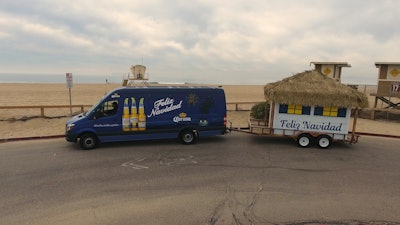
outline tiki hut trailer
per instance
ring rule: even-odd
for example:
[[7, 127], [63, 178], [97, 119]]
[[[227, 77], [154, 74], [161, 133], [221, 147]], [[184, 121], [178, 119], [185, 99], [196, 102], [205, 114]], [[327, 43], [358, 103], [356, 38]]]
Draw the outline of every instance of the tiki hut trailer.
[[[303, 72], [274, 83], [267, 84], [264, 88], [265, 97], [270, 106], [268, 119], [266, 118], [263, 124], [251, 122], [250, 125], [251, 132], [267, 135], [288, 136], [293, 137], [301, 147], [307, 147], [315, 138], [319, 147], [324, 148], [329, 147], [332, 141], [341, 141], [355, 143], [359, 140], [355, 132], [358, 113], [357, 109], [368, 106], [368, 101], [366, 96], [362, 93], [335, 80], [324, 75], [316, 70]], [[352, 108], [356, 109], [351, 133], [349, 133], [349, 126]]]

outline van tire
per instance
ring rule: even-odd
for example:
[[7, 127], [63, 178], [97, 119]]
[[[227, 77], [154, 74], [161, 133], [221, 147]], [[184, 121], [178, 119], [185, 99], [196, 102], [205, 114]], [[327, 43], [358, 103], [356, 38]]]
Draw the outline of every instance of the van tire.
[[81, 134], [79, 141], [79, 143], [82, 149], [86, 150], [90, 150], [95, 148], [98, 144], [98, 140], [96, 136], [94, 134], [90, 133], [86, 133], [82, 135]]
[[194, 131], [192, 130], [184, 130], [180, 133], [179, 138], [183, 144], [190, 145], [188, 144], [193, 144], [196, 140], [196, 135]]
[[306, 133], [302, 133], [304, 134], [300, 134], [297, 138], [297, 142], [299, 146], [305, 148], [309, 146], [310, 146], [311, 142], [312, 142], [313, 138], [310, 134]]

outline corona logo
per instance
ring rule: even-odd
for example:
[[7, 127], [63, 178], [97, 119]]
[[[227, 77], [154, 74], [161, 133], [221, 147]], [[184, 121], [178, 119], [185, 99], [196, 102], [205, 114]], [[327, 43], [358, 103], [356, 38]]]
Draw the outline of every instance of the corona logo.
[[184, 122], [191, 122], [191, 117], [187, 117], [187, 114], [183, 112], [181, 113], [177, 116], [174, 117], [173, 120], [175, 123]]
[[187, 116], [187, 114], [183, 112], [179, 114], [179, 117], [182, 118], [186, 118]]
[[393, 77], [397, 77], [400, 73], [400, 70], [399, 70], [396, 68], [395, 68], [391, 70], [390, 73]]
[[329, 75], [331, 73], [331, 69], [329, 68], [325, 68], [323, 71], [323, 72], [325, 75]]

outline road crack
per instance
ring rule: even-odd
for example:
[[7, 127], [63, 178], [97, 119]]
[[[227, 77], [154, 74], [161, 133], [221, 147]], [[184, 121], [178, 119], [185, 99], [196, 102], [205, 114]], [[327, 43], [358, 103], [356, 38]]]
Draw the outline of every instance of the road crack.
[[217, 205], [212, 214], [210, 220], [205, 224], [209, 225], [228, 224], [244, 225], [248, 224], [251, 225], [256, 224], [257, 218], [254, 212], [255, 207], [257, 200], [259, 197], [259, 193], [263, 190], [263, 186], [259, 186], [253, 194], [251, 198], [251, 202], [247, 203], [243, 200], [238, 199], [236, 194], [237, 192], [229, 187], [227, 188], [225, 196]]

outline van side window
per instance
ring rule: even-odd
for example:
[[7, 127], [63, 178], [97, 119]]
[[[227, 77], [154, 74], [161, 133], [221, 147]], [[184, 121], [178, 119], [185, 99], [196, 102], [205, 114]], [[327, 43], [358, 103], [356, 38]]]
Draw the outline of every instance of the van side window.
[[118, 101], [116, 100], [109, 100], [111, 101], [107, 101], [101, 104], [97, 110], [96, 108], [95, 118], [99, 118], [104, 117], [115, 115], [118, 111]]

